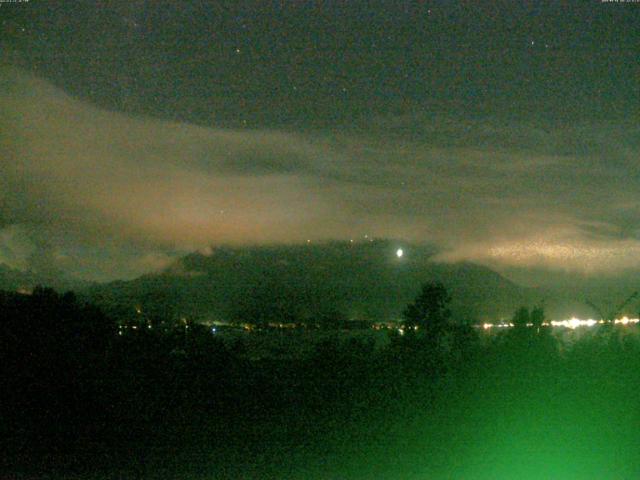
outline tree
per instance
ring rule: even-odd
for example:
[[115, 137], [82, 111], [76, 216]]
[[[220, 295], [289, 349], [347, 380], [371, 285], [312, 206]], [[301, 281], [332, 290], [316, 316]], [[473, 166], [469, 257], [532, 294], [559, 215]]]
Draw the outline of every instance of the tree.
[[539, 305], [534, 307], [531, 311], [530, 316], [530, 321], [532, 325], [536, 330], [538, 333], [540, 329], [545, 320], [545, 314], [544, 310], [542, 306]]
[[403, 313], [405, 329], [422, 331], [425, 336], [430, 339], [437, 339], [447, 328], [451, 315], [448, 305], [451, 301], [451, 297], [445, 286], [439, 282], [430, 282], [423, 285], [420, 294], [416, 297], [415, 301], [407, 306]]
[[515, 328], [526, 328], [530, 321], [530, 315], [529, 310], [526, 306], [522, 306], [517, 309], [512, 318], [512, 322]]

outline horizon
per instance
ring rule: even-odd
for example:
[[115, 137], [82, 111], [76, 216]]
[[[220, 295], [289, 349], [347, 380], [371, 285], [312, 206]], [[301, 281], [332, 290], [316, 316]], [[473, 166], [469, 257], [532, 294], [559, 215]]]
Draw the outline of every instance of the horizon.
[[437, 245], [443, 261], [472, 261], [528, 282], [565, 274], [594, 278], [640, 271], [640, 208], [635, 200], [637, 160], [640, 154], [636, 75], [639, 10], [631, 5], [604, 3], [568, 5], [514, 3], [504, 10], [487, 5], [405, 2], [372, 8], [363, 5], [314, 2], [284, 2], [277, 6], [248, 1], [218, 11], [215, 3], [188, 2], [156, 8], [149, 2], [110, 3], [103, 8], [80, 1], [71, 12], [62, 4], [52, 1], [3, 4], [0, 113], [3, 188], [0, 192], [0, 262], [22, 270], [61, 271], [88, 279], [129, 278], [166, 266], [181, 255], [213, 244], [286, 243], [376, 236]]
[[431, 0], [0, 0], [0, 430], [7, 441], [0, 453], [0, 478], [101, 479], [477, 480], [640, 479], [640, 108], [640, 0], [537, 1]]
[[[33, 272], [7, 271], [0, 279], [0, 289], [16, 289], [26, 294], [37, 285], [49, 285], [60, 291], [74, 290], [87, 299], [110, 298], [103, 306], [119, 305], [125, 308], [129, 301], [136, 303], [157, 291], [156, 278], [172, 279], [171, 286], [163, 286], [166, 295], [177, 288], [184, 293], [178, 295], [172, 308], [190, 308], [181, 297], [194, 295], [210, 307], [197, 307], [203, 313], [228, 312], [229, 304], [239, 300], [238, 291], [251, 296], [251, 289], [262, 283], [276, 282], [271, 286], [278, 290], [283, 288], [295, 297], [310, 289], [320, 289], [331, 296], [344, 297], [335, 308], [345, 311], [369, 311], [365, 316], [371, 321], [385, 321], [396, 318], [421, 281], [441, 281], [454, 292], [456, 316], [465, 321], [472, 321], [477, 324], [508, 322], [516, 308], [521, 305], [545, 305], [549, 320], [568, 323], [573, 318], [583, 319], [600, 318], [598, 308], [608, 311], [639, 288], [634, 274], [623, 280], [616, 276], [593, 278], [570, 273], [555, 278], [545, 274], [545, 283], [531, 285], [483, 265], [466, 260], [451, 262], [440, 261], [437, 249], [432, 245], [418, 245], [396, 240], [366, 237], [352, 241], [330, 241], [290, 244], [268, 244], [212, 246], [180, 256], [169, 265], [128, 278], [106, 279], [102, 281], [86, 281], [66, 275], [41, 276]], [[616, 318], [637, 316], [637, 302], [631, 302]], [[226, 295], [215, 294], [207, 300], [201, 295], [213, 287]], [[322, 282], [316, 283], [317, 271], [324, 271], [326, 276]], [[473, 318], [465, 319], [460, 316], [475, 311]], [[599, 307], [594, 307], [588, 302], [595, 302]], [[400, 257], [397, 249], [403, 249]], [[361, 292], [354, 296], [353, 291]]]

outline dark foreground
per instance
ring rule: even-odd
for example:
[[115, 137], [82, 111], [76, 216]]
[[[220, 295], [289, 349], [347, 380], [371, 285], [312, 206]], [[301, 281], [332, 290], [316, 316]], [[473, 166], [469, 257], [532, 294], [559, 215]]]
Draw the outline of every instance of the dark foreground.
[[336, 338], [318, 343], [312, 353], [299, 358], [252, 359], [243, 349], [242, 341], [225, 342], [203, 330], [184, 335], [153, 332], [117, 336], [97, 310], [79, 306], [74, 299], [49, 295], [46, 299], [2, 297], [2, 436], [4, 440], [1, 478], [107, 479], [112, 478], [259, 479], [640, 479], [640, 343], [634, 326], [588, 332], [573, 344], [560, 343], [551, 331], [520, 330], [485, 339], [466, 329], [453, 330], [447, 340], [436, 345], [418, 336], [394, 337], [387, 347], [377, 348], [367, 340]]

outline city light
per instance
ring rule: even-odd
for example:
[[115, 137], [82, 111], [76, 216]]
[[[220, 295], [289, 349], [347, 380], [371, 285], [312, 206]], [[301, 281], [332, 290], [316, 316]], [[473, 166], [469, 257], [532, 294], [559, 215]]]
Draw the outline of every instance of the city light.
[[[543, 326], [561, 327], [568, 328], [573, 330], [580, 327], [593, 327], [594, 325], [609, 323], [603, 320], [585, 319], [581, 319], [573, 317], [565, 320], [551, 320], [553, 321], [543, 323]], [[509, 328], [514, 326], [514, 324], [502, 322], [498, 323], [492, 323], [486, 322], [479, 326], [484, 330], [488, 330], [494, 328]], [[640, 323], [640, 318], [629, 318], [625, 316], [619, 319], [616, 319], [612, 322], [617, 325], [621, 325], [625, 326], [631, 324], [635, 324]], [[530, 323], [526, 326], [531, 327], [534, 325]]]
[[592, 327], [598, 323], [596, 320], [592, 319], [583, 320], [573, 317], [571, 319], [558, 321], [550, 321], [551, 326], [558, 327], [563, 327], [573, 329], [580, 327]]

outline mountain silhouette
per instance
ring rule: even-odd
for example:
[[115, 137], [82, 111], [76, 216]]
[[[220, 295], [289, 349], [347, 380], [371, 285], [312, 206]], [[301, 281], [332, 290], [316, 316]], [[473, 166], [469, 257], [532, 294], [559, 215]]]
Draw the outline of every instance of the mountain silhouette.
[[[316, 317], [337, 312], [346, 319], [376, 321], [400, 320], [403, 310], [418, 292], [422, 283], [429, 281], [440, 281], [449, 289], [453, 297], [452, 308], [454, 319], [465, 322], [475, 322], [509, 317], [518, 305], [525, 303], [535, 293], [508, 280], [488, 268], [467, 262], [450, 264], [433, 261], [434, 249], [429, 246], [419, 246], [388, 240], [358, 242], [330, 242], [315, 244], [243, 247], [215, 247], [204, 253], [192, 253], [180, 259], [163, 271], [146, 275], [130, 281], [118, 281], [90, 287], [85, 292], [94, 301], [109, 311], [123, 312], [139, 307], [158, 314], [224, 320], [235, 319], [249, 303], [258, 301], [273, 305], [299, 319], [312, 321]], [[397, 248], [403, 248], [403, 257], [397, 257]]]

